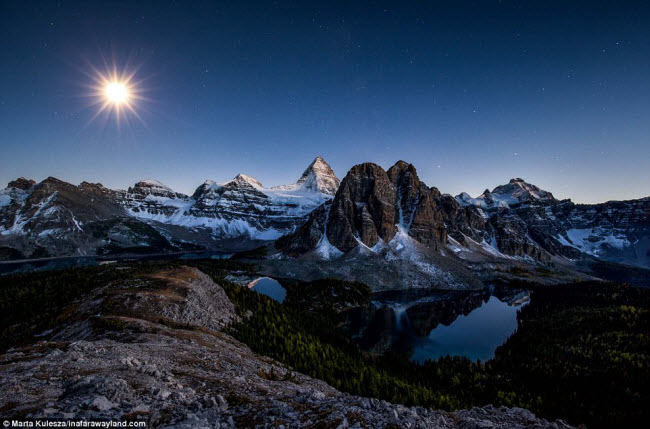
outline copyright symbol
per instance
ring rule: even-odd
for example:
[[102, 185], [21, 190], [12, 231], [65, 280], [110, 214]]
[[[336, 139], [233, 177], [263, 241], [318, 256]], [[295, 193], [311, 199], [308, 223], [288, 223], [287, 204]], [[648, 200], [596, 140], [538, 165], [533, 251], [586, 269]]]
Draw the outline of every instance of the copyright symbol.
[[8, 427], [10, 424], [11, 423], [7, 420], [3, 421], [3, 423], [4, 427]]

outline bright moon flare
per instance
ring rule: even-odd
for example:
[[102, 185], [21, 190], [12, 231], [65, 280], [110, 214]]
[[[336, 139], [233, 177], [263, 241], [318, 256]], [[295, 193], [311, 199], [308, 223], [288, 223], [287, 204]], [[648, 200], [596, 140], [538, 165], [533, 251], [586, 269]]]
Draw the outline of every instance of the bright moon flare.
[[127, 101], [129, 97], [129, 91], [126, 85], [120, 82], [111, 82], [106, 85], [105, 90], [105, 95], [108, 101], [115, 104], [119, 104], [123, 103]]
[[92, 122], [101, 115], [106, 113], [113, 117], [119, 127], [122, 122], [129, 126], [131, 122], [128, 117], [134, 117], [144, 124], [142, 119], [135, 109], [142, 103], [147, 101], [142, 95], [141, 82], [134, 81], [134, 76], [137, 69], [129, 71], [128, 70], [118, 71], [117, 67], [114, 67], [105, 74], [91, 66], [92, 74], [88, 75], [94, 80], [94, 84], [90, 85], [91, 91], [88, 95], [94, 98], [93, 105], [97, 106], [97, 111], [89, 121]]

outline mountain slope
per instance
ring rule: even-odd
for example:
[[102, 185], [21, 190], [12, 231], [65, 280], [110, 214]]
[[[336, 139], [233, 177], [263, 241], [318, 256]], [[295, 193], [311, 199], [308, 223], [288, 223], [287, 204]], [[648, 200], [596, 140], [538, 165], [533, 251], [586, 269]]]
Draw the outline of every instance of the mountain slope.
[[339, 183], [332, 170], [322, 157], [317, 157], [295, 184], [268, 189], [252, 177], [242, 174], [223, 184], [208, 180], [189, 196], [174, 191], [156, 180], [141, 180], [125, 191], [112, 191], [99, 184], [82, 183], [79, 187], [51, 177], [39, 183], [22, 178], [11, 182], [6, 189], [0, 191], [0, 259], [17, 259], [29, 257], [102, 255], [116, 253], [153, 253], [180, 250], [215, 250], [236, 251], [258, 247], [262, 242], [275, 239], [292, 230], [304, 221], [312, 210], [331, 199]]

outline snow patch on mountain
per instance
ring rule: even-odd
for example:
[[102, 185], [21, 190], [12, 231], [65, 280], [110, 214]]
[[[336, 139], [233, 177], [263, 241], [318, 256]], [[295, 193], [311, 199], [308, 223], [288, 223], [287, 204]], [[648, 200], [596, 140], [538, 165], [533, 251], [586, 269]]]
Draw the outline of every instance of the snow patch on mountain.
[[421, 244], [411, 237], [405, 229], [397, 224], [397, 233], [387, 245], [388, 251], [386, 254], [386, 260], [393, 261], [399, 260], [408, 262], [412, 264], [421, 272], [431, 277], [450, 284], [456, 283], [456, 279], [451, 274], [444, 271], [434, 265], [425, 257], [421, 248]]
[[0, 208], [6, 207], [10, 205], [15, 201], [22, 204], [25, 200], [29, 194], [25, 190], [13, 187], [7, 187], [7, 188], [0, 190]]
[[6, 193], [3, 192], [5, 191], [1, 191], [0, 194], [0, 208], [3, 207], [8, 206], [10, 205], [12, 200], [11, 196]]
[[315, 249], [316, 252], [322, 259], [327, 260], [336, 259], [344, 254], [337, 248], [329, 243], [326, 234], [323, 234]]
[[327, 237], [327, 226], [329, 219], [330, 208], [326, 210], [324, 223], [324, 227], [323, 232], [321, 238], [317, 244], [315, 250], [317, 255], [319, 255], [322, 259], [326, 260], [335, 259], [343, 255], [341, 251], [330, 243]]
[[594, 228], [570, 229], [566, 231], [566, 238], [560, 234], [557, 238], [561, 244], [575, 248], [585, 253], [598, 257], [602, 251], [609, 247], [619, 249], [623, 249], [631, 244], [625, 236], [624, 230], [611, 229], [607, 229], [596, 227]]
[[171, 216], [163, 213], [152, 213], [145, 211], [134, 211], [131, 209], [127, 210], [128, 214], [141, 220], [157, 221], [161, 223], [179, 226], [194, 230], [202, 228], [211, 229], [213, 235], [224, 237], [245, 237], [253, 239], [266, 240], [275, 240], [281, 236], [283, 233], [272, 228], [266, 229], [260, 229], [253, 226], [244, 220], [240, 219], [227, 219], [220, 217], [198, 217], [185, 214], [194, 202], [190, 201], [181, 201], [175, 200], [177, 209]]
[[24, 229], [28, 222], [37, 218], [40, 216], [44, 209], [51, 205], [54, 200], [55, 200], [58, 193], [59, 192], [55, 191], [49, 197], [35, 205], [37, 209], [35, 213], [31, 216], [26, 218], [21, 215], [23, 214], [19, 212], [16, 216], [13, 224], [10, 228], [6, 229], [0, 227], [0, 234], [4, 235], [17, 234], [22, 234], [25, 232]]

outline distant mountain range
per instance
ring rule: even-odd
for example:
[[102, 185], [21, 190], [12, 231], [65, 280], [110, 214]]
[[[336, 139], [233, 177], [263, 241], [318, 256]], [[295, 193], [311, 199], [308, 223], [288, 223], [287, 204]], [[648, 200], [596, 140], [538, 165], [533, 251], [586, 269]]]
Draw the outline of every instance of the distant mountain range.
[[22, 178], [12, 181], [0, 194], [0, 259], [7, 260], [53, 256], [116, 255], [206, 250], [243, 251], [266, 245], [267, 270], [286, 270], [296, 276], [338, 275], [373, 282], [388, 281], [399, 286], [474, 287], [475, 283], [497, 276], [541, 278], [562, 281], [583, 277], [599, 277], [585, 261], [618, 263], [650, 269], [650, 198], [585, 205], [554, 198], [552, 194], [518, 178], [472, 199], [466, 192], [454, 197], [421, 182], [413, 165], [399, 161], [387, 171], [371, 162], [354, 166], [341, 182], [322, 157], [317, 157], [294, 184], [268, 188], [244, 173], [223, 184], [207, 180], [190, 196], [178, 193], [155, 180], [141, 180], [127, 190], [110, 190], [99, 184], [84, 182], [76, 186], [51, 177], [39, 183]]

